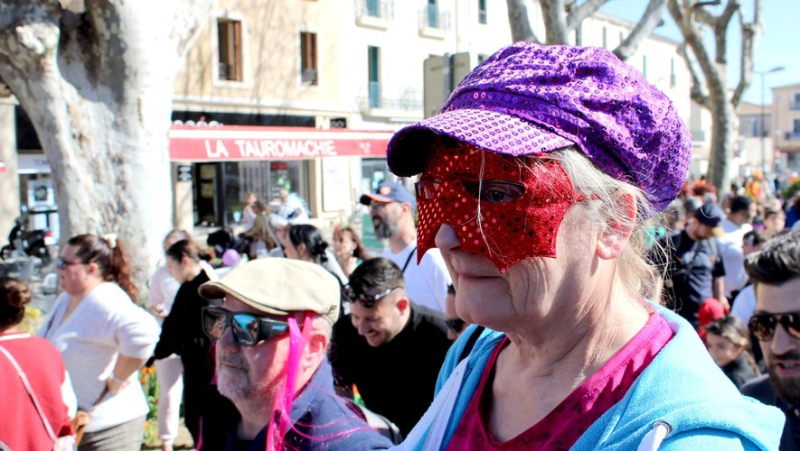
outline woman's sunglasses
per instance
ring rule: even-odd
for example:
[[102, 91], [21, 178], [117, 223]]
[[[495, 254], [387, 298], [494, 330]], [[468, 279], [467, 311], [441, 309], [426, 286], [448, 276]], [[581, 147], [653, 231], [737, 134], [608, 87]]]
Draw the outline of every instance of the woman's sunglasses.
[[56, 261], [56, 266], [58, 270], [62, 270], [69, 266], [83, 264], [82, 262], [78, 261], [73, 262], [69, 261], [66, 260], [60, 257], [58, 257]]
[[762, 313], [754, 315], [750, 318], [748, 325], [753, 334], [761, 341], [770, 341], [774, 336], [778, 324], [781, 324], [789, 335], [796, 339], [800, 339], [800, 312], [793, 312], [789, 313], [777, 314]]
[[219, 340], [230, 325], [235, 340], [242, 346], [254, 346], [260, 342], [274, 338], [289, 331], [288, 323], [270, 318], [259, 317], [245, 313], [237, 313], [229, 311], [217, 306], [206, 306], [201, 309], [203, 330], [210, 339]]
[[403, 286], [396, 286], [383, 291], [377, 288], [368, 289], [366, 293], [354, 289], [350, 284], [346, 284], [342, 289], [342, 297], [343, 301], [352, 303], [357, 302], [366, 308], [372, 308], [376, 302], [390, 294], [393, 290], [404, 288]]

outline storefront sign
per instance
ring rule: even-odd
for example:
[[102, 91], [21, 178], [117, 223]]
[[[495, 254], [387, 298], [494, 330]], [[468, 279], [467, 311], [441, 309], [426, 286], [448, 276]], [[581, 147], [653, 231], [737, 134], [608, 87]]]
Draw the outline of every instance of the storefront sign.
[[37, 154], [18, 154], [18, 174], [39, 174], [50, 173], [52, 172], [46, 157], [43, 153]]
[[345, 158], [327, 158], [322, 160], [322, 178], [323, 210], [327, 212], [346, 210], [351, 206], [351, 197], [349, 191], [349, 161]]
[[306, 128], [226, 126], [218, 127], [199, 127], [173, 126], [169, 133], [170, 141], [170, 160], [175, 161], [231, 161], [273, 159], [308, 159], [341, 156], [359, 156], [380, 157], [385, 156], [388, 141], [391, 136], [391, 132], [359, 132], [348, 130], [322, 130]]

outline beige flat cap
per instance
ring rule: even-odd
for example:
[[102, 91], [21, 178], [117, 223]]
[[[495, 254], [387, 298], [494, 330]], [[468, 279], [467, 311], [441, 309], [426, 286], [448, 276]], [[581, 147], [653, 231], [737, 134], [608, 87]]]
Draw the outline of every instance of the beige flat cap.
[[208, 299], [219, 299], [229, 294], [253, 308], [273, 315], [285, 315], [300, 311], [312, 311], [326, 318], [333, 324], [338, 320], [340, 300], [340, 284], [333, 275], [319, 265], [302, 261], [283, 258], [264, 258], [249, 262], [231, 271], [220, 280], [205, 283], [199, 287], [199, 294]]

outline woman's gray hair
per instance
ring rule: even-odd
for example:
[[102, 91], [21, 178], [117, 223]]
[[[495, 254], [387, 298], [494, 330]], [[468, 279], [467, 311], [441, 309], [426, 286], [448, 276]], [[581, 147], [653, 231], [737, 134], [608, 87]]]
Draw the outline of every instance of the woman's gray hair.
[[[589, 200], [578, 204], [586, 212], [581, 217], [598, 230], [606, 229], [609, 224], [619, 224], [632, 227], [633, 231], [628, 243], [617, 260], [617, 274], [627, 291], [635, 295], [645, 295], [652, 292], [656, 274], [655, 268], [646, 259], [646, 229], [659, 225], [663, 220], [652, 207], [650, 202], [642, 190], [628, 183], [613, 178], [593, 163], [579, 151], [573, 148], [563, 150], [554, 152], [548, 155], [560, 163], [567, 173], [577, 191], [587, 196]], [[620, 194], [632, 194], [636, 204], [636, 217], [631, 221], [626, 203], [620, 201]]]

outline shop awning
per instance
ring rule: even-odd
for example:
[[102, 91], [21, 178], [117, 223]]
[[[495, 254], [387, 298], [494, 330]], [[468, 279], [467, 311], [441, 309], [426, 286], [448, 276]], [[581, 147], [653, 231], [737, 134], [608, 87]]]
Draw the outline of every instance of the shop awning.
[[345, 129], [330, 129], [326, 130], [295, 127], [239, 126], [211, 126], [205, 127], [178, 125], [172, 125], [169, 134], [170, 161], [220, 161], [308, 159], [339, 156], [385, 157], [388, 142], [393, 133], [380, 131], [357, 131]]

